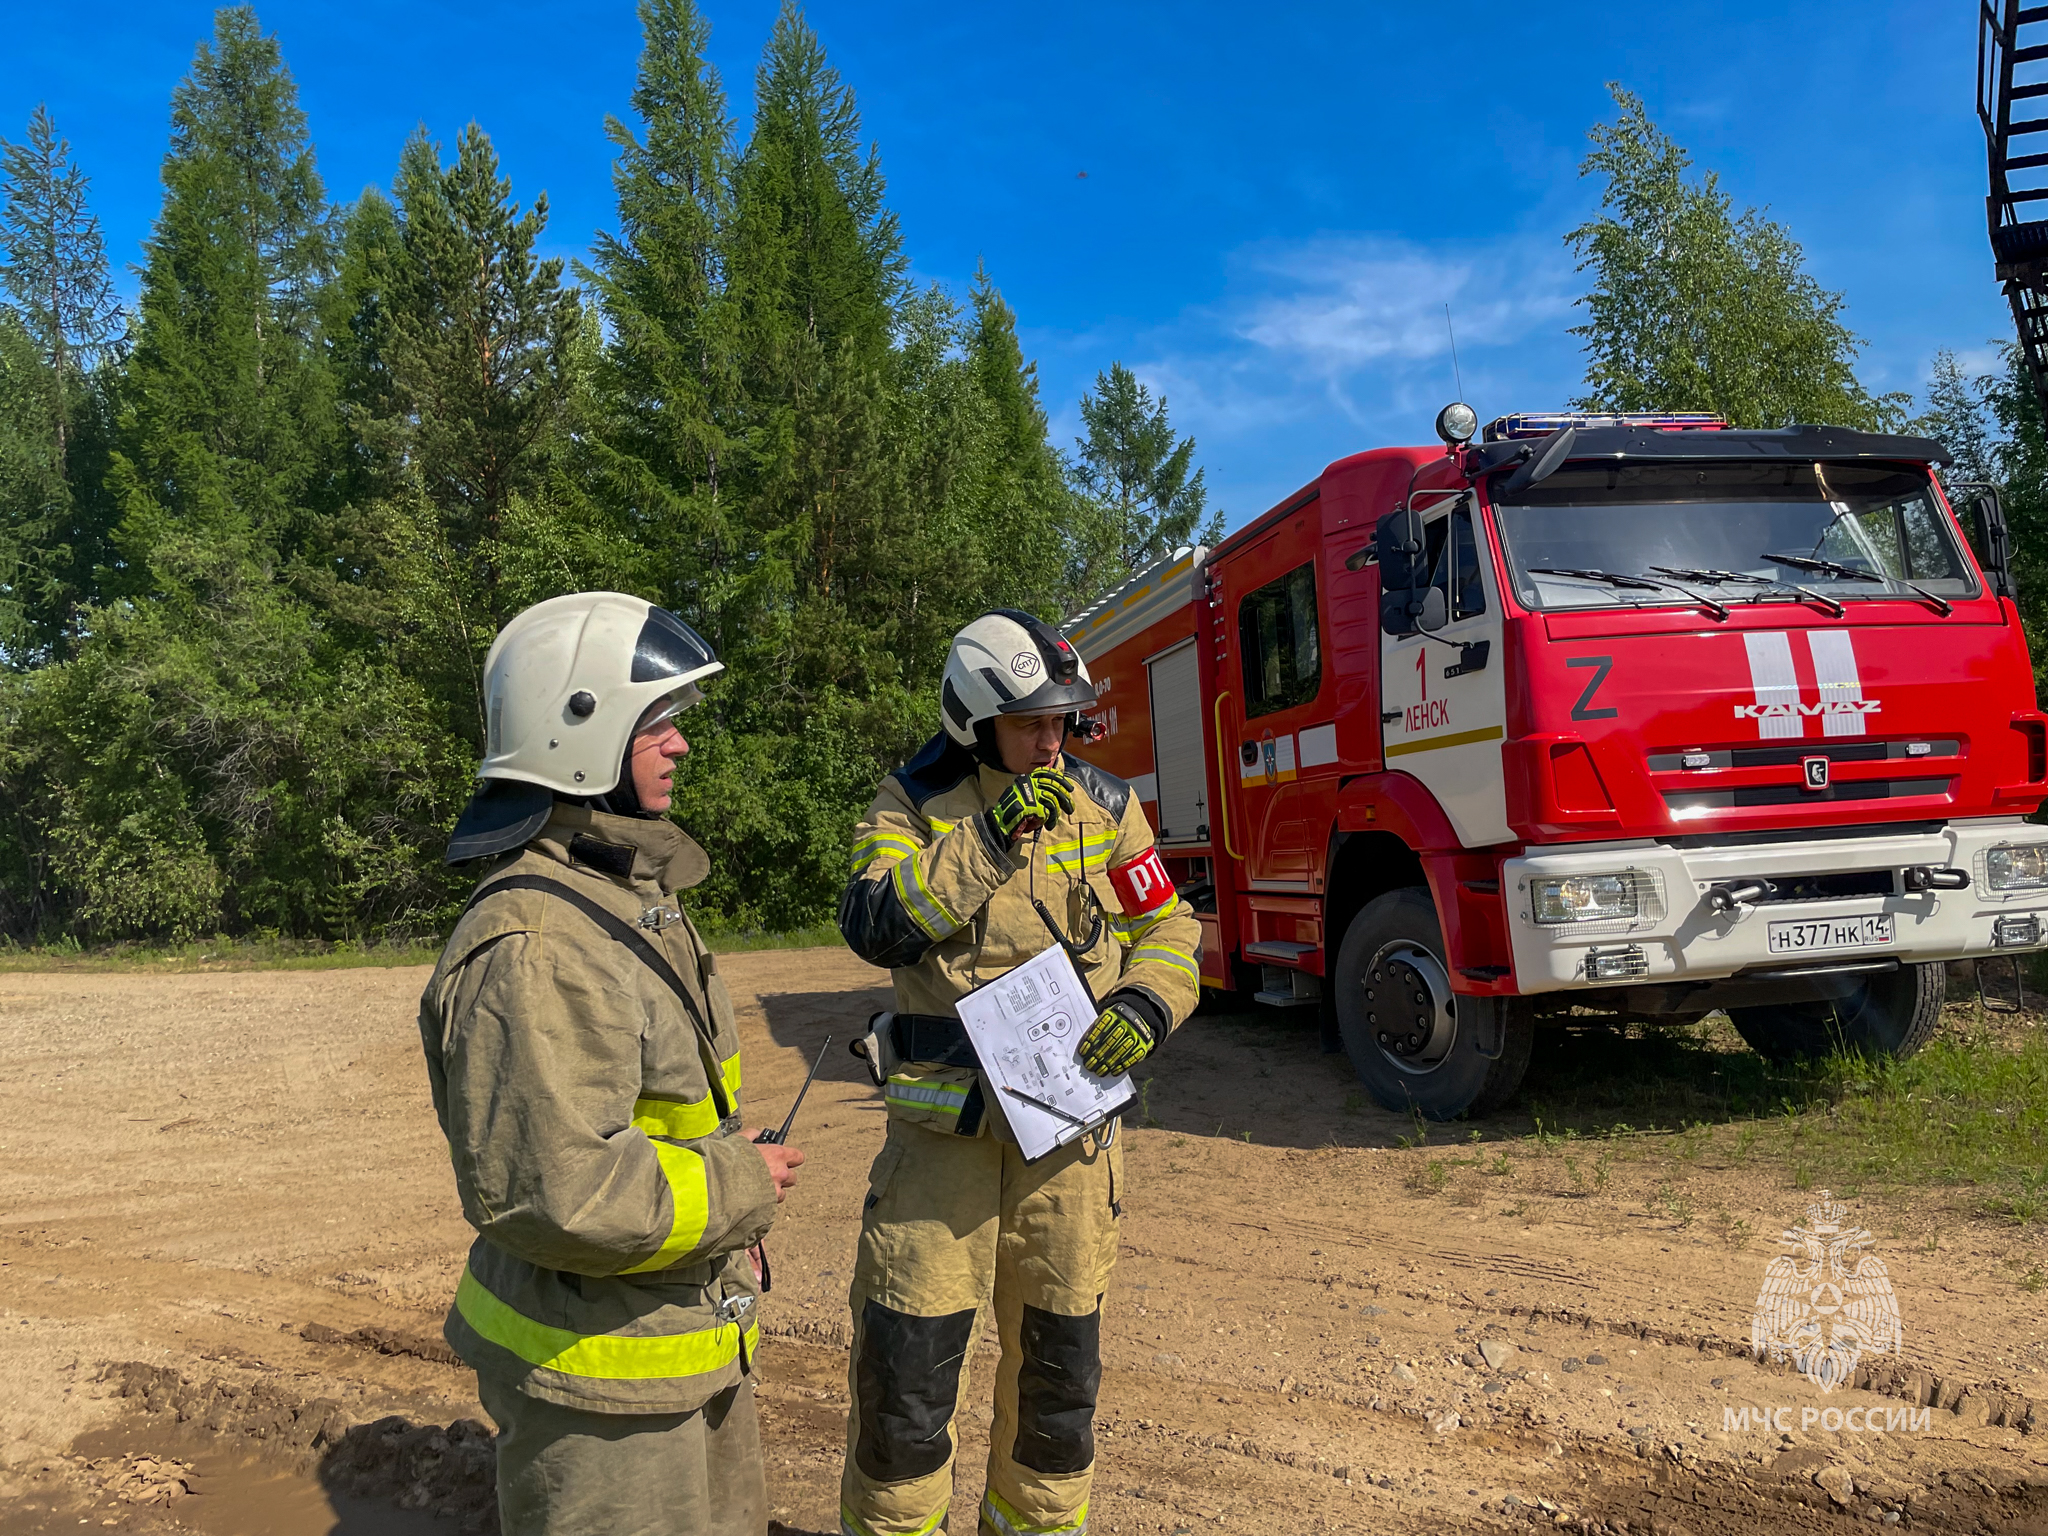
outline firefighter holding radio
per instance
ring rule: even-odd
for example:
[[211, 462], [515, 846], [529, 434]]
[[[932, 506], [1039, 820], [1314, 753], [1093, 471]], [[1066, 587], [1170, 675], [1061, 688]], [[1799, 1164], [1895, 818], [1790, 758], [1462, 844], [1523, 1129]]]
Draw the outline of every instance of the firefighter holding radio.
[[991, 1305], [1001, 1343], [981, 1531], [996, 1536], [1055, 1536], [1084, 1529], [1093, 1470], [1101, 1304], [1116, 1253], [1122, 1177], [1114, 1123], [1028, 1164], [982, 1077], [953, 1005], [967, 993], [1061, 942], [1100, 1006], [1075, 1047], [1084, 1067], [1113, 1076], [1144, 1060], [1197, 1003], [1199, 924], [1166, 875], [1144, 812], [1127, 783], [1062, 752], [1097, 695], [1079, 655], [1052, 627], [1020, 611], [997, 610], [955, 636], [941, 691], [942, 730], [905, 766], [887, 777], [857, 830], [839, 926], [856, 954], [893, 972], [897, 1011], [880, 1016], [862, 1048], [887, 1101], [887, 1140], [872, 1169], [850, 1299], [854, 1326], [848, 1452], [842, 1480], [842, 1530], [849, 1536], [934, 1532], [951, 1499], [955, 1417], [969, 1350]]

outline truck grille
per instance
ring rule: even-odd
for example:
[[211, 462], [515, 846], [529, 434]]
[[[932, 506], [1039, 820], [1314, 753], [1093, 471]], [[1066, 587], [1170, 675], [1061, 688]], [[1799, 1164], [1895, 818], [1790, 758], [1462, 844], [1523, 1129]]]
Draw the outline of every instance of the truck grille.
[[1671, 810], [1724, 809], [1946, 795], [1952, 792], [1953, 780], [1947, 777], [1904, 779], [1838, 781], [1821, 790], [1806, 789], [1802, 784], [1767, 785], [1713, 790], [1666, 791], [1663, 797]]
[[1808, 757], [1826, 757], [1833, 763], [1898, 760], [1911, 761], [1925, 758], [1959, 756], [1962, 747], [1958, 740], [1925, 739], [1851, 744], [1811, 743], [1788, 746], [1746, 747], [1678, 753], [1652, 753], [1647, 760], [1652, 772], [1706, 771], [1739, 768], [1795, 767]]

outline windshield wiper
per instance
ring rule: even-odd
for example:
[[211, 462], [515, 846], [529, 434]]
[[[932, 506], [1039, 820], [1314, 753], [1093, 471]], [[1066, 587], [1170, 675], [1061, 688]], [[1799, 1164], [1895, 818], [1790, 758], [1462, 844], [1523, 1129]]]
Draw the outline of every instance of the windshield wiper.
[[1767, 586], [1778, 586], [1783, 584], [1775, 579], [1758, 577], [1750, 574], [1708, 568], [1700, 569], [1651, 566], [1650, 570], [1660, 574], [1698, 582], [1714, 583], [1735, 582]]
[[1551, 575], [1606, 583], [1619, 588], [1651, 590], [1675, 590], [1703, 607], [1717, 619], [1727, 619], [1730, 610], [1718, 602], [1701, 594], [1692, 592], [1674, 582], [1639, 576], [1632, 577], [1595, 569], [1565, 568], [1530, 568], [1530, 574]]
[[[1681, 575], [1693, 580], [1711, 582], [1737, 582], [1793, 593], [1822, 607], [1831, 617], [1840, 618], [1846, 611], [1838, 601], [1802, 585], [1772, 578], [1764, 578], [1744, 573], [1711, 569], [1670, 568], [1654, 566], [1650, 569], [1672, 575]], [[1759, 591], [1747, 600], [1753, 603], [1762, 600], [1767, 594]]]
[[1903, 578], [1865, 570], [1823, 558], [1796, 555], [1767, 553], [1761, 557], [1773, 563], [1843, 578], [1885, 584], [1897, 583], [1910, 589], [1931, 606], [1942, 617], [1948, 617], [1954, 609], [1950, 603], [1919, 584]]

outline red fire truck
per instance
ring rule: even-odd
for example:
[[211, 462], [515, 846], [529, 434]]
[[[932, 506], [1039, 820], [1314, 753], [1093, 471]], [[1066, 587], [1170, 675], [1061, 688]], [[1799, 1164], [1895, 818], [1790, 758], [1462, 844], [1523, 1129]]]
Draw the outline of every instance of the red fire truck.
[[1201, 916], [1204, 984], [1321, 1010], [1326, 1048], [1343, 1048], [1379, 1103], [1442, 1118], [1494, 1108], [1518, 1087], [1539, 1023], [1588, 1010], [1631, 1022], [1680, 1022], [1724, 1009], [1749, 1044], [1774, 1059], [1847, 1047], [1905, 1055], [1929, 1037], [1944, 996], [1945, 962], [2040, 948], [2048, 915], [2048, 829], [2025, 820], [2048, 792], [2048, 721], [2037, 706], [1995, 492], [1941, 484], [1938, 442], [1811, 426], [1752, 432], [1701, 416], [1509, 416], [1486, 426], [1457, 404], [1437, 418], [1442, 447], [1389, 447], [1348, 456], [1213, 549], [1183, 550], [1142, 572], [1065, 626], [1096, 678], [1104, 736], [1080, 753], [1137, 785], [1175, 883]]

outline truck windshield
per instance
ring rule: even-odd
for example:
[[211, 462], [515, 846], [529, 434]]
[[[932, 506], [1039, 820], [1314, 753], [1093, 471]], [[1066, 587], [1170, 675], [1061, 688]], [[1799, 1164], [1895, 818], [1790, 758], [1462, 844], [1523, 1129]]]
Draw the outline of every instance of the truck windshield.
[[[1494, 508], [1515, 588], [1523, 604], [1537, 609], [1684, 605], [1693, 599], [1667, 585], [1675, 581], [1724, 602], [1801, 600], [1801, 589], [1833, 604], [1891, 597], [1957, 598], [1976, 595], [1977, 583], [1924, 473], [1891, 465], [1765, 462], [1570, 465]], [[1613, 576], [1663, 580], [1664, 591], [1617, 583]]]

